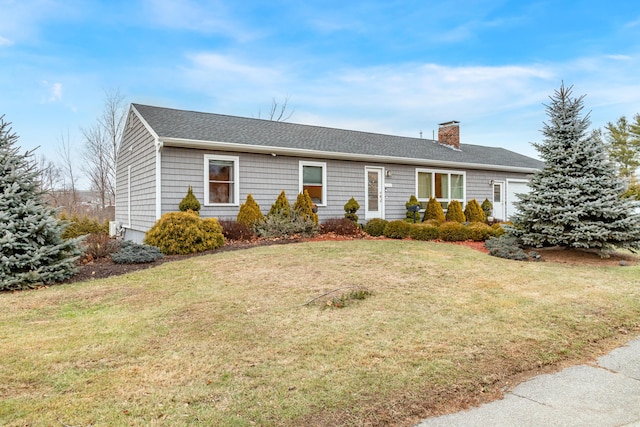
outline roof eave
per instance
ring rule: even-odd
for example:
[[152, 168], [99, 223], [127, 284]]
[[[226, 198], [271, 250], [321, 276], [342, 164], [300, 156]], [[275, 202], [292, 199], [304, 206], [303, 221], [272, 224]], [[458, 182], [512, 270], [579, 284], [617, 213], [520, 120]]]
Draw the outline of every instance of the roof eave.
[[388, 163], [407, 164], [419, 166], [432, 166], [469, 169], [524, 173], [534, 173], [540, 169], [526, 167], [471, 163], [392, 156], [385, 156], [338, 152], [323, 151], [295, 148], [243, 144], [215, 141], [207, 141], [177, 138], [159, 137], [160, 141], [164, 146], [213, 150], [243, 152], [300, 157], [307, 157], [342, 160], [365, 161], [381, 163]]

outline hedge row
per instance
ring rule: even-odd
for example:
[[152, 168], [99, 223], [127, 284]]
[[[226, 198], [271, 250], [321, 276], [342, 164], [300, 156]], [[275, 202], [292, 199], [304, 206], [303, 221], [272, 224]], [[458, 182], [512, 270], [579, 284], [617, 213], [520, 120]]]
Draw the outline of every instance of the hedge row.
[[480, 222], [464, 223], [453, 221], [441, 223], [437, 221], [428, 221], [421, 223], [412, 224], [404, 220], [387, 221], [382, 219], [372, 219], [364, 226], [364, 231], [372, 236], [384, 236], [388, 238], [401, 239], [410, 238], [414, 240], [427, 240], [464, 241], [470, 240], [477, 241], [484, 241], [492, 237], [497, 237], [504, 234], [504, 230], [499, 223], [492, 226]]

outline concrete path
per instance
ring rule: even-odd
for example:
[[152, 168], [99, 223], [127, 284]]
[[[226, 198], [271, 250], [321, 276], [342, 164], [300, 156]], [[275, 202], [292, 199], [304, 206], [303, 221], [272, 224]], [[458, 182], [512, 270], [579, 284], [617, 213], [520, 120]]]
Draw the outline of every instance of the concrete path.
[[517, 386], [501, 400], [489, 403], [466, 411], [424, 420], [416, 427], [461, 427], [488, 426], [553, 427], [560, 426], [601, 427], [640, 426], [640, 338], [598, 359], [597, 364], [573, 366], [554, 374], [540, 375]]

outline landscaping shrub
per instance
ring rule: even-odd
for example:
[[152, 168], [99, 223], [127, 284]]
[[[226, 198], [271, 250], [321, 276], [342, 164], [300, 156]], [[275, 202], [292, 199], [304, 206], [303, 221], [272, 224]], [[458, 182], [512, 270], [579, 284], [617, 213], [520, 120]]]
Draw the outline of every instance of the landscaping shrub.
[[488, 199], [485, 199], [481, 205], [481, 209], [482, 209], [484, 213], [486, 218], [492, 217], [493, 205]]
[[359, 203], [352, 197], [344, 206], [345, 214], [345, 218], [346, 218], [355, 223], [357, 223], [359, 218], [357, 214], [356, 213], [357, 211], [360, 207]]
[[193, 193], [191, 185], [189, 187], [186, 196], [182, 200], [179, 205], [179, 210], [183, 212], [192, 211], [198, 213], [201, 208], [201, 204], [200, 203]]
[[379, 218], [375, 218], [368, 221], [364, 227], [364, 231], [371, 236], [375, 237], [382, 236], [384, 233], [385, 228], [389, 221]]
[[446, 222], [439, 227], [439, 236], [441, 240], [448, 241], [465, 241], [470, 239], [470, 233], [468, 228], [459, 222], [454, 221]]
[[466, 220], [464, 213], [462, 209], [462, 206], [460, 202], [456, 200], [452, 200], [448, 205], [447, 210], [445, 217], [446, 221], [453, 221], [461, 223], [465, 222]]
[[485, 242], [485, 246], [489, 251], [490, 255], [502, 258], [514, 260], [527, 260], [528, 258], [525, 252], [520, 246], [517, 238], [507, 234], [505, 234], [499, 237], [493, 237]]
[[290, 204], [283, 189], [277, 198], [275, 202], [271, 207], [268, 216], [275, 216], [273, 215], [279, 216], [290, 217], [291, 211]]
[[252, 228], [250, 228], [243, 224], [236, 221], [230, 220], [219, 220], [219, 223], [222, 228], [222, 233], [225, 239], [235, 241], [252, 241], [255, 237], [255, 233]]
[[439, 222], [437, 223], [442, 223], [446, 220], [444, 212], [441, 203], [434, 198], [430, 198], [427, 204], [424, 215], [423, 220], [424, 222], [432, 220]]
[[83, 258], [88, 260], [103, 258], [108, 256], [119, 249], [119, 242], [111, 238], [108, 233], [100, 232], [98, 233], [92, 233], [87, 235], [81, 242], [84, 251]]
[[299, 193], [295, 203], [294, 204], [293, 209], [299, 217], [301, 217], [305, 220], [312, 220], [317, 226], [318, 222], [318, 215], [314, 211], [314, 204], [307, 190], [303, 190], [305, 192]]
[[130, 241], [123, 241], [120, 245], [120, 249], [111, 255], [111, 258], [114, 263], [121, 264], [133, 264], [148, 263], [156, 261], [164, 256], [160, 250], [160, 249], [154, 246], [138, 244]]
[[172, 212], [164, 214], [147, 233], [144, 240], [145, 244], [158, 247], [165, 255], [176, 254], [184, 254], [195, 253], [218, 248], [224, 244], [224, 237], [222, 234], [222, 230], [216, 218], [211, 218], [201, 219], [196, 213], [188, 211], [189, 212]]
[[414, 240], [426, 241], [431, 240], [435, 240], [439, 238], [439, 227], [430, 224], [426, 224], [415, 224], [411, 226], [409, 233], [409, 237]]
[[353, 236], [357, 235], [361, 233], [359, 226], [351, 220], [346, 218], [332, 218], [326, 220], [321, 226], [321, 233], [334, 233], [338, 235], [349, 236]]
[[265, 219], [257, 202], [254, 199], [251, 194], [248, 194], [245, 203], [241, 204], [237, 218], [237, 222], [244, 225], [249, 228], [253, 228], [256, 224]]
[[477, 242], [484, 241], [488, 239], [493, 236], [493, 231], [492, 227], [487, 224], [480, 222], [472, 222], [467, 225], [468, 230], [470, 239]]
[[94, 233], [109, 233], [109, 225], [108, 221], [101, 223], [96, 219], [87, 216], [79, 217], [77, 214], [70, 217], [64, 212], [60, 215], [60, 219], [64, 221], [68, 221], [69, 225], [64, 231], [61, 236], [64, 239], [78, 238], [77, 237]]
[[412, 206], [420, 206], [420, 203], [415, 196], [416, 195], [411, 195], [409, 201], [405, 203], [405, 206], [407, 210], [406, 213], [406, 220], [412, 222], [419, 222], [420, 220], [420, 216], [419, 212], [415, 212], [415, 216], [414, 217], [414, 212], [409, 211], [409, 207]]
[[291, 216], [277, 215], [269, 215], [262, 221], [255, 225], [255, 230], [257, 235], [261, 237], [272, 238], [297, 236], [306, 237], [310, 237], [316, 235], [319, 230], [318, 225], [310, 218], [306, 218], [298, 214], [297, 211], [291, 211]]
[[406, 238], [409, 234], [411, 228], [411, 224], [403, 220], [395, 220], [389, 222], [386, 226], [384, 230], [384, 236], [388, 238], [401, 239]]
[[492, 230], [492, 237], [498, 237], [502, 236], [506, 232], [501, 223], [496, 223], [491, 226]]
[[480, 205], [476, 199], [471, 199], [467, 204], [465, 208], [464, 213], [467, 222], [475, 223], [473, 222], [483, 223], [486, 221], [486, 217]]

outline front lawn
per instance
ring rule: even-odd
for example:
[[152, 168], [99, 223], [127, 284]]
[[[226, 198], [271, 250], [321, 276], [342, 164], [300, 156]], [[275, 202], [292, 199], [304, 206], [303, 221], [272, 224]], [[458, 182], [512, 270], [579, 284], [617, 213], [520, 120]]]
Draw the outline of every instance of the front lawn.
[[[638, 334], [640, 318], [640, 265], [603, 267], [517, 262], [491, 257], [466, 247], [429, 242], [355, 240], [340, 242], [327, 241], [262, 247], [190, 258], [122, 276], [0, 296], [0, 424], [12, 426], [215, 425], [410, 425], [421, 417], [495, 397], [519, 373], [594, 356], [617, 336]], [[372, 295], [337, 309], [333, 301], [355, 289], [367, 289]]]

